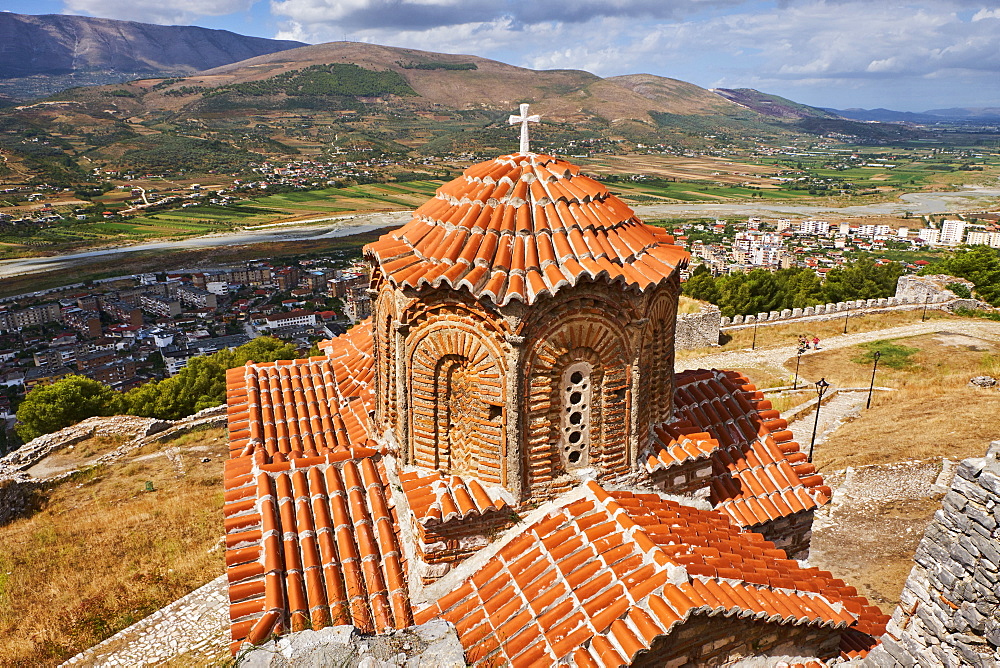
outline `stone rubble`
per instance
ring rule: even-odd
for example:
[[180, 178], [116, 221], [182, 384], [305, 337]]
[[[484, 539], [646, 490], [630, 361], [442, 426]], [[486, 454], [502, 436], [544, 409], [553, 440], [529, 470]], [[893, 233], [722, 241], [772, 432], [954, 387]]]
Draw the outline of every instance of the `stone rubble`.
[[449, 622], [438, 618], [424, 624], [376, 636], [362, 636], [354, 626], [346, 625], [330, 627], [315, 631], [309, 630], [291, 634], [261, 645], [238, 658], [240, 668], [325, 668], [329, 666], [348, 668], [464, 668], [466, 664], [463, 649], [454, 626]]
[[989, 388], [996, 387], [998, 382], [995, 378], [988, 376], [979, 376], [970, 378], [969, 385], [975, 387]]
[[872, 651], [861, 665], [882, 668], [930, 666], [986, 668], [1000, 665], [1000, 576], [1000, 544], [997, 537], [1000, 508], [1000, 441], [994, 441], [984, 458], [968, 459], [959, 464], [951, 488], [927, 529], [914, 557], [915, 563], [880, 646]]

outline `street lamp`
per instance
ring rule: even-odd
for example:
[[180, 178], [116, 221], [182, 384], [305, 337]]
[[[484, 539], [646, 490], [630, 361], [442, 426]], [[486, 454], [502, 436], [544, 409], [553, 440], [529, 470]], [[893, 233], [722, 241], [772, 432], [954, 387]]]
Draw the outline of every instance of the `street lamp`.
[[799, 376], [799, 367], [802, 355], [804, 351], [800, 346], [797, 353], [797, 360], [794, 380], [793, 383], [793, 391], [797, 389], [797, 383]]
[[926, 318], [927, 307], [930, 300], [930, 296], [929, 292], [925, 297], [925, 300], [923, 308], [921, 321], [924, 322]]
[[757, 328], [758, 324], [756, 320], [755, 320], [753, 329], [753, 333], [752, 350], [756, 350], [755, 349], [757, 334]]
[[850, 307], [851, 306], [847, 305], [847, 311], [846, 309], [844, 328], [843, 333], [847, 335], [848, 329], [848, 322], [850, 311]]
[[870, 408], [871, 401], [874, 383], [878, 362], [881, 356], [880, 351], [875, 351], [873, 355], [874, 362], [872, 376], [868, 396], [866, 405], [866, 409]]
[[816, 413], [808, 457], [808, 460], [811, 464], [813, 457], [813, 452], [818, 424], [819, 415], [822, 403], [823, 395], [830, 386], [830, 384], [825, 381], [825, 378], [821, 378], [821, 380], [816, 383], [817, 394], [818, 396], [816, 408]]

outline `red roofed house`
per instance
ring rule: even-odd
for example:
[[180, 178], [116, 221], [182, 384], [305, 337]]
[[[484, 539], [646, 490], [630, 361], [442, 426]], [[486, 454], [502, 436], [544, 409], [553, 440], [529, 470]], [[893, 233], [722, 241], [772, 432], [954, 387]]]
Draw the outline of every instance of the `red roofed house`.
[[792, 560], [807, 555], [813, 511], [831, 495], [778, 414], [746, 378], [735, 372], [704, 370], [675, 374], [673, 340], [679, 276], [689, 257], [664, 230], [644, 225], [623, 202], [563, 160], [524, 151], [472, 166], [416, 211], [411, 222], [365, 248], [372, 272], [372, 317], [325, 345], [326, 357], [241, 367], [228, 372], [231, 456], [227, 465], [225, 517], [233, 652], [274, 635], [343, 623], [374, 634], [442, 618], [453, 623], [469, 664], [526, 666], [715, 665], [747, 656], [802, 656], [820, 659], [865, 654], [883, 631], [886, 618], [842, 581]]

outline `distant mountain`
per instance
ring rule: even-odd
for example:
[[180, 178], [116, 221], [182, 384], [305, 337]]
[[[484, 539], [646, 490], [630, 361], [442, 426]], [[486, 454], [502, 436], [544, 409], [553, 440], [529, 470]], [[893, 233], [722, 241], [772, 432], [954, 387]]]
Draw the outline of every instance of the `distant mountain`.
[[825, 108], [824, 110], [842, 117], [860, 121], [872, 121], [894, 123], [932, 124], [934, 123], [964, 121], [968, 122], [1000, 120], [1000, 108], [955, 108], [930, 110], [923, 112], [902, 112], [882, 108], [870, 109], [851, 108], [842, 110]]
[[71, 85], [87, 85], [89, 75], [95, 83], [110, 83], [135, 78], [135, 74], [158, 75], [183, 75], [266, 54], [302, 46], [300, 42], [249, 37], [227, 31], [188, 26], [165, 26], [107, 19], [64, 15], [27, 15], [0, 11], [0, 80], [30, 77], [75, 77]]
[[988, 120], [993, 121], [1000, 120], [1000, 108], [996, 107], [968, 108], [953, 108], [929, 110], [923, 113], [930, 115], [941, 117], [965, 119], [970, 120]]
[[769, 94], [753, 89], [746, 88], [736, 89], [726, 89], [718, 88], [711, 91], [735, 103], [753, 110], [766, 116], [784, 120], [799, 120], [809, 118], [837, 118], [836, 114], [826, 110], [798, 103], [776, 95]]

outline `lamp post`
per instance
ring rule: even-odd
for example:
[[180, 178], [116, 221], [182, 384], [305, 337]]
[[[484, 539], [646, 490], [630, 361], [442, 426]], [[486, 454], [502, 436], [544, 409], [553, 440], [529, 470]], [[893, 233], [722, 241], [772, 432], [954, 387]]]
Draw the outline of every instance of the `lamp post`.
[[930, 295], [929, 293], [925, 296], [925, 300], [922, 312], [922, 316], [921, 320], [923, 323], [926, 319], [927, 306], [930, 300]]
[[848, 329], [848, 321], [850, 312], [850, 308], [849, 304], [848, 304], [845, 316], [845, 320], [843, 333], [847, 335]]
[[874, 362], [872, 376], [868, 396], [866, 405], [866, 409], [870, 409], [871, 400], [872, 396], [875, 377], [877, 369], [878, 362], [881, 356], [880, 351], [875, 351], [873, 355]]
[[797, 353], [797, 360], [795, 374], [793, 382], [793, 391], [797, 389], [797, 383], [799, 376], [799, 367], [802, 355], [804, 351], [800, 346]]
[[817, 394], [818, 396], [816, 408], [816, 413], [808, 457], [808, 460], [811, 464], [813, 457], [813, 452], [818, 424], [819, 415], [822, 403], [822, 398], [826, 391], [831, 385], [825, 381], [825, 378], [821, 378], [821, 380], [816, 383]]
[[753, 329], [753, 333], [752, 350], [755, 350], [756, 341], [757, 333], [757, 328], [758, 324], [756, 320], [755, 320]]

